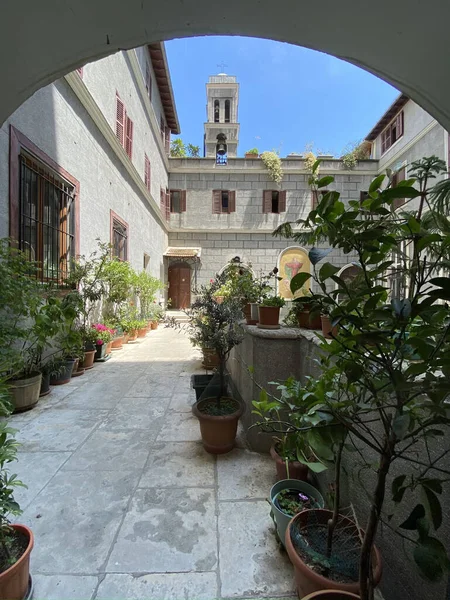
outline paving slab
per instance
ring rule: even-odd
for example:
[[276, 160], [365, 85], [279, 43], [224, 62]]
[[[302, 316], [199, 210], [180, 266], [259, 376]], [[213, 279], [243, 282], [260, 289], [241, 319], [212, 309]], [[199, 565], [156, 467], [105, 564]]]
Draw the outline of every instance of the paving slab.
[[217, 560], [217, 551], [215, 501], [213, 490], [192, 488], [184, 489], [153, 489], [137, 489], [132, 501], [131, 505], [120, 530], [107, 566], [107, 572], [141, 572], [148, 573], [165, 572], [210, 571], [215, 568]]
[[99, 579], [95, 576], [52, 575], [33, 574], [34, 589], [33, 600], [91, 600]]
[[197, 441], [201, 439], [199, 423], [197, 419], [190, 413], [181, 413], [171, 411], [167, 413], [166, 417], [156, 441]]
[[17, 474], [18, 478], [26, 484], [26, 488], [20, 487], [16, 488], [13, 496], [18, 503], [23, 511], [28, 506], [48, 483], [57, 472], [67, 459], [71, 456], [71, 452], [25, 452], [19, 451], [18, 456], [18, 462], [13, 466], [11, 466], [11, 471]]
[[16, 437], [23, 450], [28, 451], [72, 451], [77, 449], [80, 445], [100, 423], [106, 415], [106, 411], [94, 411], [89, 409], [81, 410], [55, 408], [42, 412], [25, 427], [20, 430]]
[[170, 442], [154, 444], [145, 469], [139, 483], [139, 488], [168, 487], [203, 487], [215, 485], [214, 469], [215, 461], [213, 456], [204, 451], [201, 442]]
[[192, 389], [187, 391], [179, 392], [173, 394], [169, 404], [169, 411], [178, 412], [183, 412], [190, 413], [192, 410], [192, 408], [196, 401], [195, 394]]
[[271, 488], [276, 481], [276, 473], [274, 463], [270, 456], [256, 453], [245, 449], [236, 448], [231, 452], [217, 457], [218, 487], [219, 500], [258, 499], [264, 499], [268, 497]]
[[219, 556], [221, 583], [221, 596], [226, 598], [260, 596], [274, 596], [291, 595], [295, 589], [292, 566], [286, 553], [280, 551], [274, 535], [273, 522], [269, 514], [270, 508], [266, 501], [240, 501], [238, 502], [221, 502], [219, 513]]
[[96, 595], [96, 600], [197, 600], [212, 600], [217, 597], [217, 578], [216, 573], [206, 572], [176, 573], [150, 574], [138, 576], [123, 574], [107, 574], [105, 578], [100, 585]]
[[87, 470], [98, 471], [123, 471], [143, 469], [150, 451], [151, 441], [146, 430], [122, 430], [108, 431], [103, 428], [92, 433], [88, 440], [79, 448], [65, 464], [63, 468], [64, 471], [83, 471]]
[[100, 426], [100, 429], [114, 430], [133, 429], [145, 429], [148, 434], [148, 441], [154, 441], [161, 427], [164, 415], [170, 402], [170, 396], [164, 398], [160, 397], [156, 398], [124, 398], [107, 416]]
[[20, 517], [21, 522], [32, 528], [35, 538], [35, 546], [32, 557], [32, 570], [45, 574], [92, 574], [100, 571], [107, 558], [110, 547], [122, 521], [123, 515], [138, 478], [137, 473], [116, 471], [100, 472], [64, 472], [60, 471], [55, 476]]

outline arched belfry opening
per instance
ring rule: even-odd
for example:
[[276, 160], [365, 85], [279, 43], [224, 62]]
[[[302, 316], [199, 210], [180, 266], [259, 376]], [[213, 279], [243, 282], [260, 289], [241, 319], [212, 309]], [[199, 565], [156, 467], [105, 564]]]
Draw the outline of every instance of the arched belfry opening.
[[[239, 86], [235, 76], [220, 73], [209, 77], [207, 87], [207, 119], [204, 125], [204, 157], [216, 158], [216, 164], [227, 164], [227, 159], [237, 157], [239, 134], [239, 123], [237, 123], [237, 113], [239, 94]], [[225, 153], [223, 147], [225, 143], [226, 149]]]

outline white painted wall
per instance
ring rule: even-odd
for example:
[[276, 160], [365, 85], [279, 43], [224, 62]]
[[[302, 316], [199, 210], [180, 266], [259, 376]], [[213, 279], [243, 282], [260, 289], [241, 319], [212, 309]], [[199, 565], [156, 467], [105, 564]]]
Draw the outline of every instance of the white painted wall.
[[[159, 278], [163, 273], [163, 253], [167, 245], [167, 233], [151, 214], [147, 201], [83, 107], [64, 80], [59, 81], [42, 89], [20, 107], [3, 126], [0, 131], [0, 236], [8, 235], [8, 200], [9, 180], [8, 173], [9, 151], [9, 124], [12, 124], [62, 167], [80, 181], [80, 252], [86, 255], [96, 249], [96, 238], [110, 242], [110, 209], [116, 213], [129, 224], [129, 256], [132, 267], [142, 270], [144, 252], [150, 255], [150, 264], [147, 270]], [[155, 188], [167, 181], [167, 175], [164, 171], [165, 180], [159, 182], [155, 176]], [[143, 142], [136, 136], [137, 143], [135, 147], [142, 150]], [[150, 151], [152, 147], [152, 139], [148, 133]], [[132, 104], [130, 109], [135, 110], [137, 105]]]

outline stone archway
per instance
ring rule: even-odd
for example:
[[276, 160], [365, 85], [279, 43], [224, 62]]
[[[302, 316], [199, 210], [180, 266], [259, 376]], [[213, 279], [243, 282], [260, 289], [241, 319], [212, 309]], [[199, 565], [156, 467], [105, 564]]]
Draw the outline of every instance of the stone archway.
[[[157, 41], [201, 35], [242, 35], [283, 41], [322, 51], [351, 62], [393, 84], [433, 115], [446, 129], [450, 131], [450, 84], [447, 46], [450, 5], [439, 0], [430, 0], [423, 10], [411, 10], [408, 0], [362, 3], [358, 0], [342, 0], [338, 3], [327, 0], [323, 3], [306, 3], [295, 0], [280, 0], [276, 3], [266, 0], [230, 0], [225, 3], [212, 3], [207, 0], [167, 0], [158, 3], [153, 0], [129, 0], [125, 5], [118, 0], [77, 0], [56, 3], [52, 0], [5, 2], [1, 9], [0, 44], [0, 80], [5, 83], [0, 99], [0, 124], [31, 95], [37, 90], [79, 66], [122, 49], [127, 49]], [[424, 25], [423, 14], [426, 10], [427, 15], [435, 15], [432, 28]], [[375, 30], [379, 35], [370, 34]]]

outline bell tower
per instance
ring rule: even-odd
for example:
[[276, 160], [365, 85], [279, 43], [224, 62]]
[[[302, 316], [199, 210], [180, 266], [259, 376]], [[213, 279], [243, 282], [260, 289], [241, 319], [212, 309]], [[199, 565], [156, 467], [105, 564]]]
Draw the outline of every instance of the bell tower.
[[220, 73], [210, 77], [206, 85], [207, 99], [207, 120], [204, 126], [204, 157], [215, 158], [217, 164], [226, 164], [228, 158], [235, 158], [237, 154], [238, 139], [239, 135], [238, 108], [239, 85], [235, 76], [231, 76], [224, 73]]

